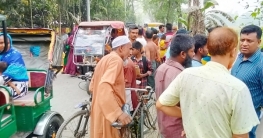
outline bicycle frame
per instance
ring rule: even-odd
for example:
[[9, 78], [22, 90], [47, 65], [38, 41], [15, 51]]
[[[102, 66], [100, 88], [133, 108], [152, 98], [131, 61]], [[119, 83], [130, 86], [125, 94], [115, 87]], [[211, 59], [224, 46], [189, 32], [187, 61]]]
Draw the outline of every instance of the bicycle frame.
[[[146, 89], [129, 88], [125, 88], [125, 90], [129, 90], [134, 91], [138, 94], [139, 94], [138, 99], [139, 97], [138, 101], [139, 99], [139, 103], [135, 109], [131, 117], [132, 117], [132, 121], [139, 110], [140, 108], [142, 109], [146, 108], [144, 101], [145, 100], [150, 100], [152, 96], [152, 95], [154, 92], [152, 88], [150, 87], [146, 87]], [[123, 127], [125, 127], [122, 124], [115, 122], [111, 125], [116, 128]], [[149, 93], [146, 95], [142, 94], [144, 93], [147, 92]]]

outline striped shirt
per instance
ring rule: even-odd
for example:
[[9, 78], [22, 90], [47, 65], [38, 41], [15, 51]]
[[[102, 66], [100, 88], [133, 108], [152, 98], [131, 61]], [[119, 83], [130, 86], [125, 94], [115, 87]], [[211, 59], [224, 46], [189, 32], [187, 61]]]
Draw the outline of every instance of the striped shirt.
[[231, 74], [236, 77], [243, 81], [246, 84], [250, 91], [255, 109], [258, 110], [262, 105], [263, 107], [263, 55], [260, 50], [259, 48], [253, 55], [246, 60], [243, 60], [243, 56], [245, 56], [241, 53], [239, 54], [233, 67], [231, 70]]

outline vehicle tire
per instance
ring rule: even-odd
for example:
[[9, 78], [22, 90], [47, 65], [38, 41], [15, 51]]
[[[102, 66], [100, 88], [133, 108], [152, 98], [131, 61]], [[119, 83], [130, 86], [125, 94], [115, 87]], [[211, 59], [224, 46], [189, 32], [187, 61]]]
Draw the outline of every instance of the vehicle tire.
[[45, 128], [44, 129], [43, 135], [39, 136], [36, 137], [39, 138], [54, 138], [54, 137], [56, 134], [59, 128], [63, 122], [63, 120], [62, 120], [57, 116], [53, 116], [49, 121]]
[[[81, 110], [75, 113], [68, 119], [63, 122], [61, 126], [57, 132], [56, 138], [63, 138], [62, 136], [63, 130], [65, 130], [68, 124], [74, 119], [80, 116], [82, 117], [86, 115], [87, 114], [86, 120], [85, 120], [84, 124], [85, 122], [85, 127], [87, 127], [83, 130], [88, 131], [88, 125], [89, 113], [86, 112], [88, 111], [86, 110]], [[77, 138], [79, 137], [83, 137], [81, 136], [80, 136], [79, 132], [78, 134], [74, 134], [74, 135], [78, 135], [79, 136], [73, 136]], [[84, 133], [84, 134], [83, 138], [85, 136], [86, 132], [82, 132]]]

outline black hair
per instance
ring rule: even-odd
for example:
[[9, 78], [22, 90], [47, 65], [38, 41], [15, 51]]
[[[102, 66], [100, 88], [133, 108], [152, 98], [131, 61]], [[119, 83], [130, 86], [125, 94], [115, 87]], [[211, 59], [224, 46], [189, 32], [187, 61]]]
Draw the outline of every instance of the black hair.
[[161, 39], [165, 39], [164, 40], [166, 39], [166, 35], [164, 33], [162, 36], [161, 34]]
[[257, 39], [261, 39], [262, 34], [262, 30], [259, 26], [253, 25], [247, 25], [249, 26], [245, 26], [244, 29], [243, 27], [240, 33], [241, 34], [245, 34], [256, 33], [257, 35]]
[[159, 36], [155, 34], [154, 34], [152, 39], [155, 40], [158, 38], [159, 38]]
[[153, 37], [153, 31], [150, 29], [148, 29], [145, 34], [146, 38], [148, 39], [152, 39]]
[[221, 27], [223, 26], [214, 26], [216, 27], [212, 27], [208, 29], [207, 28], [208, 33], [212, 32], [213, 30], [217, 28]]
[[139, 50], [142, 49], [143, 46], [142, 45], [139, 41], [136, 41], [132, 43], [132, 48]]
[[7, 66], [7, 63], [2, 61], [0, 61], [0, 73], [2, 73], [6, 70]]
[[182, 51], [186, 52], [194, 46], [195, 42], [194, 38], [187, 34], [179, 34], [177, 35], [172, 39], [170, 47], [170, 53], [171, 57], [175, 57], [179, 56]]
[[138, 29], [138, 26], [134, 25], [130, 25], [132, 26], [129, 26], [129, 30]]
[[201, 34], [197, 34], [193, 37], [195, 41], [195, 48], [194, 52], [197, 53], [198, 49], [201, 48], [202, 48], [206, 45], [207, 41], [207, 36]]
[[166, 29], [170, 31], [172, 31], [172, 29], [173, 25], [171, 23], [167, 23], [166, 25]]
[[143, 33], [144, 29], [140, 27], [138, 33], [138, 35], [143, 35]]
[[159, 29], [161, 29], [165, 26], [163, 25], [161, 25], [160, 24]]
[[158, 30], [154, 28], [151, 28], [151, 29], [153, 32], [153, 34], [158, 34]]

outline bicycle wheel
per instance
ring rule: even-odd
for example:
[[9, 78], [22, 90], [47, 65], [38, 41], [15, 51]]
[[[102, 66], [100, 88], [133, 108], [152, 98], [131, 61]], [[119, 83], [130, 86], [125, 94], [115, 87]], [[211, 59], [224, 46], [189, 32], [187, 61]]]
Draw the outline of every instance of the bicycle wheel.
[[[56, 138], [73, 138], [71, 137], [78, 138], [83, 138], [88, 135], [85, 134], [88, 133], [88, 126], [89, 112], [86, 110], [81, 110], [72, 115], [68, 120], [64, 121], [60, 128], [59, 129], [57, 133]], [[69, 124], [73, 123], [76, 126], [72, 126]], [[76, 119], [77, 123], [74, 123], [74, 119]]]
[[142, 112], [141, 111], [140, 122], [140, 132], [141, 138], [159, 138], [160, 136], [159, 132], [157, 128], [158, 128], [157, 121], [157, 114], [155, 105], [155, 101], [153, 100], [149, 100], [146, 106]]

